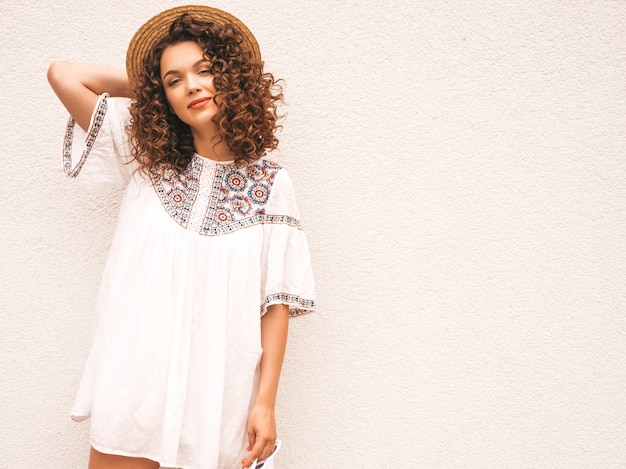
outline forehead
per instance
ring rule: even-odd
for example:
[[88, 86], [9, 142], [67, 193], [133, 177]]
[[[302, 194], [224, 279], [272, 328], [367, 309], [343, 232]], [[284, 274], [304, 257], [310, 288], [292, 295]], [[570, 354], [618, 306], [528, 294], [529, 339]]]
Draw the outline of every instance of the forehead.
[[160, 62], [161, 68], [161, 72], [164, 73], [170, 70], [179, 70], [183, 68], [192, 66], [197, 62], [205, 57], [204, 51], [198, 43], [191, 41], [186, 41], [167, 46], [163, 51]]

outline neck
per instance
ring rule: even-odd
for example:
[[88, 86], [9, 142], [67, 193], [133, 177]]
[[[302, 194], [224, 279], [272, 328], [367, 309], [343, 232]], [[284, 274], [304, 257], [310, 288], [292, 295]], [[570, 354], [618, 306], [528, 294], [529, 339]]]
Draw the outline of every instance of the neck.
[[[218, 161], [230, 161], [235, 159], [224, 140], [221, 141], [216, 131], [211, 131], [201, 132], [192, 128], [192, 132], [194, 147], [197, 153], [203, 157]], [[219, 143], [214, 143], [219, 141]]]

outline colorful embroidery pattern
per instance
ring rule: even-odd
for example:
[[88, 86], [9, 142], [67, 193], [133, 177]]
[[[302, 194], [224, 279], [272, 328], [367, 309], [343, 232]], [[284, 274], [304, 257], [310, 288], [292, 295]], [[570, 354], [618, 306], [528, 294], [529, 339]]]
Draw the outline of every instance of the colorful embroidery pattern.
[[[198, 229], [200, 234], [210, 236], [225, 234], [244, 228], [259, 224], [284, 224], [300, 228], [299, 219], [285, 215], [269, 215], [265, 213], [265, 207], [269, 199], [274, 179], [281, 167], [275, 163], [263, 160], [239, 169], [233, 165], [219, 165], [213, 166], [204, 162], [199, 157], [194, 157], [186, 171], [179, 174], [172, 170], [166, 172], [163, 176], [153, 175], [153, 185], [165, 209], [176, 222], [186, 228]], [[212, 172], [212, 187], [200, 195], [200, 179], [207, 176], [203, 171]], [[198, 210], [204, 209], [206, 203], [206, 211], [199, 226], [194, 221], [190, 226], [189, 221], [193, 211], [195, 219], [199, 215]], [[197, 199], [199, 207], [193, 209]]]
[[66, 129], [63, 148], [63, 168], [66, 175], [70, 177], [76, 177], [80, 172], [88, 156], [92, 149], [103, 123], [108, 107], [107, 99], [109, 95], [105, 93], [100, 96], [94, 117], [85, 142], [85, 147], [79, 160], [72, 170], [72, 143], [75, 124], [75, 120], [72, 118], [69, 119]]
[[242, 228], [264, 223], [287, 224], [296, 227], [300, 227], [299, 221], [292, 217], [281, 215], [265, 215], [265, 207], [270, 195], [274, 179], [281, 167], [275, 163], [263, 160], [242, 168], [237, 168], [231, 165], [220, 165], [216, 169], [211, 197], [204, 222], [200, 234], [209, 235], [218, 235], [232, 232]]
[[291, 306], [298, 306], [295, 308], [290, 308], [290, 316], [295, 316], [306, 313], [315, 309], [316, 305], [314, 300], [304, 299], [296, 295], [281, 292], [276, 294], [268, 295], [265, 300], [261, 308], [261, 314], [264, 314], [269, 306], [273, 304], [287, 304]]
[[163, 175], [153, 174], [152, 177], [153, 185], [164, 207], [173, 219], [182, 226], [186, 228], [188, 223], [192, 208], [197, 196], [199, 187], [199, 178], [202, 165], [197, 159], [193, 158], [186, 171], [179, 173], [171, 169], [167, 170]]

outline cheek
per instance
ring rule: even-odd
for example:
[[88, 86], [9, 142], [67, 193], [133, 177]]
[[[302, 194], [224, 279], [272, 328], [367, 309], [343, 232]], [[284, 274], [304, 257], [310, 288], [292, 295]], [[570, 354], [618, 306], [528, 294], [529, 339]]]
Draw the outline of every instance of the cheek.
[[181, 104], [181, 98], [177, 92], [176, 94], [176, 90], [166, 90], [165, 94], [166, 100], [170, 110], [176, 114], [181, 107], [184, 103]]

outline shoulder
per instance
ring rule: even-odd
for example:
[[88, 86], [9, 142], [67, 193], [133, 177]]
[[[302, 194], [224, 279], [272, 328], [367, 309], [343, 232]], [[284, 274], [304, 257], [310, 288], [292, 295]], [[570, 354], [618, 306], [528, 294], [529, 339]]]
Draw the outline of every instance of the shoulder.
[[283, 186], [286, 182], [290, 182], [289, 177], [284, 167], [276, 162], [263, 158], [243, 166], [236, 166], [232, 165], [227, 168], [225, 176], [226, 182], [233, 186], [233, 189], [248, 187], [257, 187], [261, 186], [265, 187], [268, 191], [272, 191], [275, 186]]
[[129, 98], [115, 97], [106, 97], [106, 105], [108, 109], [108, 114], [110, 118], [125, 122], [130, 120], [130, 109], [132, 102]]
[[281, 165], [273, 161], [263, 158], [260, 159], [241, 168], [247, 177], [254, 180], [259, 180], [263, 179], [273, 181], [277, 174], [284, 169]]
[[262, 159], [248, 166], [250, 172], [260, 176], [258, 188], [260, 195], [262, 186], [267, 189], [266, 197], [267, 203], [266, 209], [268, 213], [275, 213], [286, 214], [295, 217], [299, 217], [293, 183], [291, 178], [285, 167], [273, 161], [266, 159]]

